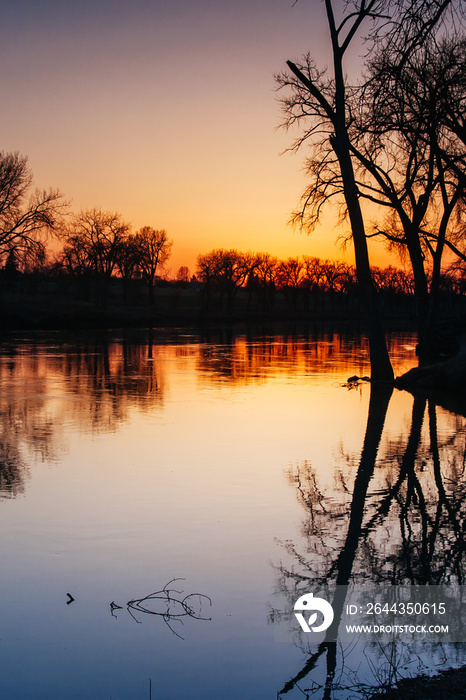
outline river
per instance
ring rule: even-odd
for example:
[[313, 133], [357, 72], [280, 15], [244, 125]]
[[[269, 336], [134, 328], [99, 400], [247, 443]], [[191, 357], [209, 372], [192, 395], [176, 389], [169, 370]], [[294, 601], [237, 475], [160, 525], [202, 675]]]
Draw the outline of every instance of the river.
[[[389, 664], [380, 648], [349, 641], [347, 646], [318, 643], [295, 625], [292, 603], [307, 590], [322, 591], [333, 584], [461, 586], [464, 568], [463, 535], [466, 521], [465, 416], [404, 392], [375, 389], [365, 380], [348, 382], [348, 377], [370, 375], [367, 342], [360, 335], [323, 330], [291, 335], [233, 333], [225, 329], [203, 334], [186, 330], [21, 334], [4, 337], [0, 344], [0, 561], [0, 696], [8, 700], [177, 700], [181, 699], [268, 700], [304, 697], [304, 691], [317, 698], [356, 698], [396, 669], [407, 676], [465, 663], [463, 645], [429, 641], [420, 648], [397, 642]], [[396, 375], [416, 365], [414, 335], [394, 332], [388, 340]]]

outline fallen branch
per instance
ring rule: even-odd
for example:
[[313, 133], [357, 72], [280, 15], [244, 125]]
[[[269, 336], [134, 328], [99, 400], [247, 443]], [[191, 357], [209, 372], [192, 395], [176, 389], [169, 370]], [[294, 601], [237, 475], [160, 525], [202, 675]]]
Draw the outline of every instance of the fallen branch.
[[[128, 611], [135, 621], [139, 624], [141, 623], [133, 613], [133, 611], [162, 617], [164, 621], [173, 633], [182, 639], [184, 638], [174, 630], [170, 623], [173, 622], [179, 622], [183, 624], [182, 618], [187, 616], [199, 620], [209, 621], [212, 617], [205, 617], [202, 613], [203, 605], [207, 603], [211, 606], [213, 602], [208, 595], [197, 593], [191, 593], [181, 598], [183, 591], [178, 590], [173, 588], [169, 588], [170, 584], [178, 580], [185, 580], [180, 578], [174, 578], [165, 584], [162, 589], [141, 598], [129, 600], [126, 605]], [[111, 615], [116, 618], [114, 610], [124, 608], [113, 601], [110, 603]], [[156, 606], [160, 609], [154, 609], [154, 601]], [[198, 606], [194, 606], [197, 599]]]

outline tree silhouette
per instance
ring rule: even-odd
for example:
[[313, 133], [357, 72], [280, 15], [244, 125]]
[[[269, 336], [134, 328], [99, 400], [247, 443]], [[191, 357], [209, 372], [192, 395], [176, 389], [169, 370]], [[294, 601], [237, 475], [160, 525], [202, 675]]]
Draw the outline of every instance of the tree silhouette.
[[392, 249], [408, 257], [412, 268], [418, 312], [419, 343], [427, 359], [433, 346], [443, 254], [451, 237], [457, 240], [459, 230], [464, 229], [463, 201], [466, 184], [466, 151], [462, 142], [444, 122], [445, 78], [451, 87], [450, 101], [457, 101], [456, 110], [464, 99], [462, 84], [466, 81], [452, 58], [459, 53], [453, 49], [453, 40], [436, 42], [434, 37], [429, 37], [416, 53], [407, 56], [401, 68], [394, 63], [393, 50], [384, 46], [372, 59], [368, 83], [363, 90], [355, 123], [356, 132], [352, 142], [354, 158], [359, 162], [358, 185], [361, 196], [375, 202], [386, 212], [385, 221], [375, 223], [371, 235], [382, 236]]
[[181, 283], [187, 284], [190, 280], [190, 276], [189, 269], [187, 266], [183, 265], [178, 269], [176, 277], [176, 280]]
[[237, 290], [246, 283], [250, 274], [255, 269], [255, 256], [250, 253], [242, 253], [236, 250], [216, 249], [198, 256], [196, 270], [198, 279], [204, 283], [205, 309], [208, 310], [211, 303], [213, 293], [218, 292], [220, 299], [220, 304], [225, 306], [225, 311], [227, 315], [231, 314]]
[[[284, 125], [288, 128], [296, 124], [301, 125], [301, 134], [291, 148], [296, 151], [305, 143], [310, 146], [311, 154], [307, 162], [310, 183], [303, 196], [301, 208], [293, 215], [293, 222], [309, 230], [313, 229], [319, 221], [323, 208], [330, 198], [339, 195], [350, 224], [359, 286], [370, 345], [372, 376], [374, 380], [392, 380], [393, 375], [381, 322], [377, 296], [370, 269], [365, 226], [360, 200], [360, 190], [355, 169], [353, 101], [357, 90], [345, 79], [344, 58], [362, 30], [369, 25], [370, 52], [381, 46], [388, 47], [395, 65], [400, 69], [441, 21], [447, 9], [459, 4], [447, 0], [430, 2], [423, 0], [389, 2], [385, 0], [361, 0], [344, 4], [343, 9], [331, 0], [324, 0], [333, 58], [332, 74], [319, 70], [309, 55], [298, 65], [288, 60], [289, 72], [277, 76], [278, 86], [291, 89], [291, 95], [282, 101], [285, 115]], [[337, 20], [337, 11], [341, 9], [341, 16]]]
[[157, 273], [163, 269], [170, 256], [171, 252], [172, 242], [169, 238], [165, 230], [157, 230], [149, 226], [144, 226], [134, 235], [134, 243], [136, 247], [137, 266], [141, 276], [147, 283], [149, 292], [149, 301], [153, 304], [154, 296], [154, 284]]
[[33, 181], [33, 176], [28, 164], [28, 158], [17, 153], [0, 152], [0, 261], [4, 262], [13, 254], [17, 263], [43, 259], [45, 249], [44, 236], [56, 229], [66, 208], [66, 204], [58, 190], [36, 190], [29, 195]]
[[82, 274], [91, 274], [95, 282], [96, 290], [96, 302], [98, 306], [105, 304], [109, 282], [118, 262], [122, 243], [126, 240], [129, 232], [129, 224], [125, 223], [118, 213], [105, 212], [100, 209], [85, 210], [73, 217], [72, 222], [63, 233], [64, 245], [62, 256], [62, 260], [67, 267], [78, 271]]

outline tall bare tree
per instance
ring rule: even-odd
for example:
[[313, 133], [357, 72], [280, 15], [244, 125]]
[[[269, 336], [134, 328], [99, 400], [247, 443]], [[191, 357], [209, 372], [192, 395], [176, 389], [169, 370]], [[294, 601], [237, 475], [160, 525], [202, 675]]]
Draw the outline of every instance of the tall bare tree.
[[[349, 103], [356, 90], [345, 79], [344, 60], [349, 48], [360, 36], [361, 30], [368, 32], [373, 47], [383, 42], [391, 46], [397, 64], [402, 65], [409, 55], [419, 47], [427, 35], [436, 27], [448, 8], [453, 4], [452, 0], [391, 0], [356, 0], [344, 3], [341, 16], [337, 19], [336, 13], [341, 7], [331, 0], [324, 0], [333, 58], [331, 74], [319, 69], [308, 54], [300, 65], [287, 61], [289, 72], [277, 76], [278, 86], [291, 88], [291, 96], [283, 100], [286, 127], [299, 123], [303, 132], [292, 147], [296, 150], [305, 143], [311, 146], [312, 152], [308, 163], [311, 183], [304, 196], [301, 209], [294, 217], [294, 222], [311, 229], [318, 223], [324, 205], [335, 192], [336, 183], [343, 200], [345, 213], [350, 222], [359, 287], [365, 315], [369, 339], [372, 380], [393, 380], [393, 372], [388, 353], [369, 261], [366, 231], [355, 172], [351, 135], [353, 116]], [[329, 162], [329, 153], [334, 155], [333, 170], [323, 173]]]
[[[373, 235], [381, 236], [397, 251], [406, 252], [412, 267], [418, 309], [420, 346], [428, 351], [432, 341], [435, 322], [443, 253], [457, 236], [464, 216], [464, 202], [466, 183], [466, 146], [446, 122], [446, 103], [450, 113], [465, 101], [464, 87], [466, 72], [463, 65], [459, 65], [453, 60], [452, 40], [438, 42], [431, 36], [423, 46], [405, 60], [402, 66], [397, 66], [386, 47], [372, 60], [369, 82], [363, 92], [362, 106], [358, 118], [359, 134], [352, 139], [353, 154], [360, 165], [358, 169], [358, 186], [361, 195], [376, 203], [388, 212], [383, 222], [375, 225]], [[454, 88], [446, 97], [445, 82], [451, 87], [454, 80]]]

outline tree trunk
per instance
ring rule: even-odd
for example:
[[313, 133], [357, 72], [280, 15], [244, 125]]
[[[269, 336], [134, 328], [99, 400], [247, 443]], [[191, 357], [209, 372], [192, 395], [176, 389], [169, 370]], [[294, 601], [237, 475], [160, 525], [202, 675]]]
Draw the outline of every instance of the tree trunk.
[[393, 381], [394, 375], [388, 352], [385, 335], [381, 319], [378, 296], [373, 282], [370, 266], [363, 218], [352, 165], [346, 126], [343, 133], [337, 133], [333, 141], [333, 146], [339, 161], [343, 183], [345, 200], [351, 225], [359, 290], [359, 295], [369, 341], [371, 372], [371, 381]]
[[335, 23], [331, 0], [325, 0], [333, 51], [335, 87], [335, 98], [333, 122], [335, 134], [330, 141], [339, 162], [345, 200], [351, 225], [361, 306], [364, 316], [369, 342], [372, 381], [393, 381], [394, 375], [389, 356], [378, 301], [377, 293], [373, 282], [369, 260], [365, 228], [352, 161], [346, 115], [346, 90], [343, 69], [343, 57], [345, 49], [339, 45], [339, 33]]

